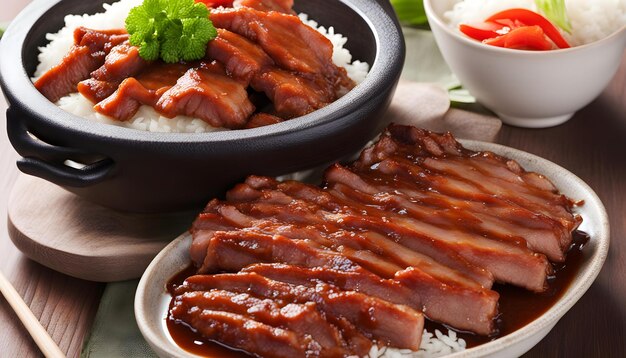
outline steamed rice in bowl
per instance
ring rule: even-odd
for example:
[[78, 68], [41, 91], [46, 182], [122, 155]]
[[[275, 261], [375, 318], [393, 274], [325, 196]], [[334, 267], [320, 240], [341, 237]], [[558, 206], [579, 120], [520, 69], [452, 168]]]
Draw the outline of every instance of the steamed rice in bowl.
[[[97, 112], [93, 108], [93, 103], [76, 91], [62, 98], [55, 103], [62, 109], [80, 117], [103, 123], [151, 132], [168, 132], [199, 133], [226, 130], [225, 128], [214, 127], [201, 119], [180, 115], [173, 118], [169, 118], [162, 115], [150, 106], [141, 105], [138, 111], [129, 121], [118, 121]], [[123, 0], [110, 4], [103, 4], [104, 12], [91, 15], [67, 15], [64, 20], [66, 25], [58, 32], [45, 34], [50, 43], [44, 47], [40, 47], [39, 62], [32, 81], [35, 81], [47, 71], [59, 63], [69, 51], [73, 44], [73, 33], [75, 29], [82, 26], [96, 30], [105, 30], [115, 28], [124, 28], [127, 15], [132, 8], [141, 4], [143, 0]], [[326, 28], [321, 26], [306, 14], [299, 14], [300, 19], [330, 40], [333, 46], [333, 54], [332, 59], [335, 65], [345, 68], [349, 77], [358, 85], [364, 80], [369, 70], [369, 64], [358, 60], [353, 61], [350, 51], [344, 47], [348, 39], [335, 31], [333, 27]]]
[[[626, 1], [622, 0], [565, 0], [566, 12], [571, 24], [572, 32], [560, 31], [571, 46], [580, 46], [600, 40], [610, 35], [626, 25]], [[521, 8], [539, 12], [534, 0], [463, 0], [456, 3], [452, 9], [444, 13], [444, 18], [451, 27], [458, 31], [460, 24], [480, 23], [492, 15], [501, 11], [514, 8]]]

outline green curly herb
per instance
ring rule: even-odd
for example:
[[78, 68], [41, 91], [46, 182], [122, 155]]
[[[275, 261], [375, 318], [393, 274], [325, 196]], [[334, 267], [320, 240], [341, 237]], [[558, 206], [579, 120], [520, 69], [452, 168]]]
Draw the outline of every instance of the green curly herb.
[[155, 60], [159, 58], [168, 63], [174, 63], [182, 60], [191, 61], [203, 58], [205, 54], [207, 43], [217, 36], [217, 32], [209, 18], [209, 9], [202, 3], [196, 3], [192, 0], [144, 0], [142, 4], [130, 10], [129, 14], [125, 21], [126, 29], [130, 35], [130, 44], [139, 47], [139, 55], [146, 60]]

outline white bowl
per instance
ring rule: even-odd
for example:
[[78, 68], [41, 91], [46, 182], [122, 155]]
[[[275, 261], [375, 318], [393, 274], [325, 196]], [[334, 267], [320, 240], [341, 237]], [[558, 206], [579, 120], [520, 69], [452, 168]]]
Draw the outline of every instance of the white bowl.
[[[520, 356], [535, 345], [546, 336], [563, 315], [581, 298], [594, 281], [601, 269], [608, 253], [610, 232], [607, 214], [602, 203], [592, 189], [572, 173], [553, 163], [529, 153], [496, 144], [464, 140], [460, 142], [468, 149], [491, 151], [515, 160], [528, 170], [540, 172], [549, 177], [562, 193], [575, 200], [583, 200], [585, 204], [576, 211], [584, 218], [580, 229], [589, 234], [590, 239], [583, 251], [584, 258], [576, 276], [563, 294], [552, 307], [532, 322], [512, 333], [485, 344], [450, 355], [449, 358], [487, 357], [491, 358]], [[162, 250], [155, 258], [143, 274], [137, 289], [135, 299], [135, 315], [138, 326], [145, 339], [160, 357], [188, 358], [197, 356], [178, 347], [168, 332], [165, 321], [171, 296], [165, 290], [167, 282], [190, 264], [189, 248], [192, 240], [190, 234], [185, 233]]]
[[592, 43], [572, 48], [548, 51], [528, 51], [508, 49], [486, 45], [464, 36], [457, 30], [449, 26], [442, 15], [460, 0], [424, 0], [424, 6], [432, 32], [445, 60], [461, 82], [479, 102], [495, 112], [505, 123], [519, 127], [538, 128], [550, 127], [566, 122], [574, 113], [594, 100], [608, 84], [616, 72], [621, 61], [626, 45], [626, 25], [606, 38]]

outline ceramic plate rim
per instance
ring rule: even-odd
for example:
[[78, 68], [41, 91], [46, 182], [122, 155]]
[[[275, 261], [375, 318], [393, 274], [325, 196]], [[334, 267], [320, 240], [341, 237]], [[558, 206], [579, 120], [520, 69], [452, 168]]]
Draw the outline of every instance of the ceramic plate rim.
[[[585, 261], [580, 273], [557, 303], [542, 315], [525, 326], [510, 334], [485, 344], [446, 356], [450, 358], [489, 356], [510, 349], [522, 354], [531, 348], [545, 336], [559, 320], [586, 292], [600, 272], [608, 253], [610, 234], [608, 216], [604, 207], [597, 195], [585, 182], [569, 171], [554, 163], [538, 156], [514, 148], [492, 143], [469, 140], [458, 140], [468, 149], [493, 152], [515, 160], [528, 170], [541, 172], [551, 179], [563, 193], [576, 200], [584, 198], [585, 204], [582, 209], [591, 212], [584, 219], [597, 218], [588, 223], [593, 225], [594, 232], [588, 245], [589, 256]], [[188, 247], [191, 241], [190, 233], [184, 233], [163, 249], [154, 259], [143, 274], [137, 289], [135, 299], [135, 314], [138, 325], [145, 339], [156, 352], [175, 357], [192, 357], [197, 356], [179, 348], [171, 340], [159, 338], [159, 333], [168, 336], [162, 325], [150, 326], [150, 318], [155, 318], [155, 309], [149, 310], [146, 304], [146, 292], [160, 288], [163, 294], [165, 289], [165, 282], [151, 279], [158, 274], [164, 277], [171, 277], [189, 264]], [[165, 268], [163, 272], [158, 271], [161, 263]], [[570, 186], [562, 187], [567, 182]], [[165, 318], [160, 316], [157, 321]]]

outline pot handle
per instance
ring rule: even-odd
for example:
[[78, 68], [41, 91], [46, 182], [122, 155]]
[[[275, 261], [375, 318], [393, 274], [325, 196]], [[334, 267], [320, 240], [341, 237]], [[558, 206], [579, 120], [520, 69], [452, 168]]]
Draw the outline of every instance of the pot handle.
[[[112, 159], [106, 158], [93, 161], [96, 156], [80, 150], [48, 144], [32, 136], [18, 116], [10, 107], [7, 111], [7, 133], [12, 145], [23, 158], [17, 159], [17, 166], [23, 173], [41, 178], [61, 186], [78, 187], [87, 187], [98, 183], [109, 177], [115, 164]], [[80, 162], [93, 162], [80, 169], [72, 168], [63, 163], [69, 159]]]
[[57, 165], [48, 163], [38, 159], [25, 157], [17, 160], [17, 166], [23, 173], [41, 178], [61, 186], [76, 187], [87, 187], [100, 182], [107, 178], [114, 164], [112, 160], [106, 159], [87, 166], [81, 169], [72, 168], [65, 165]]

